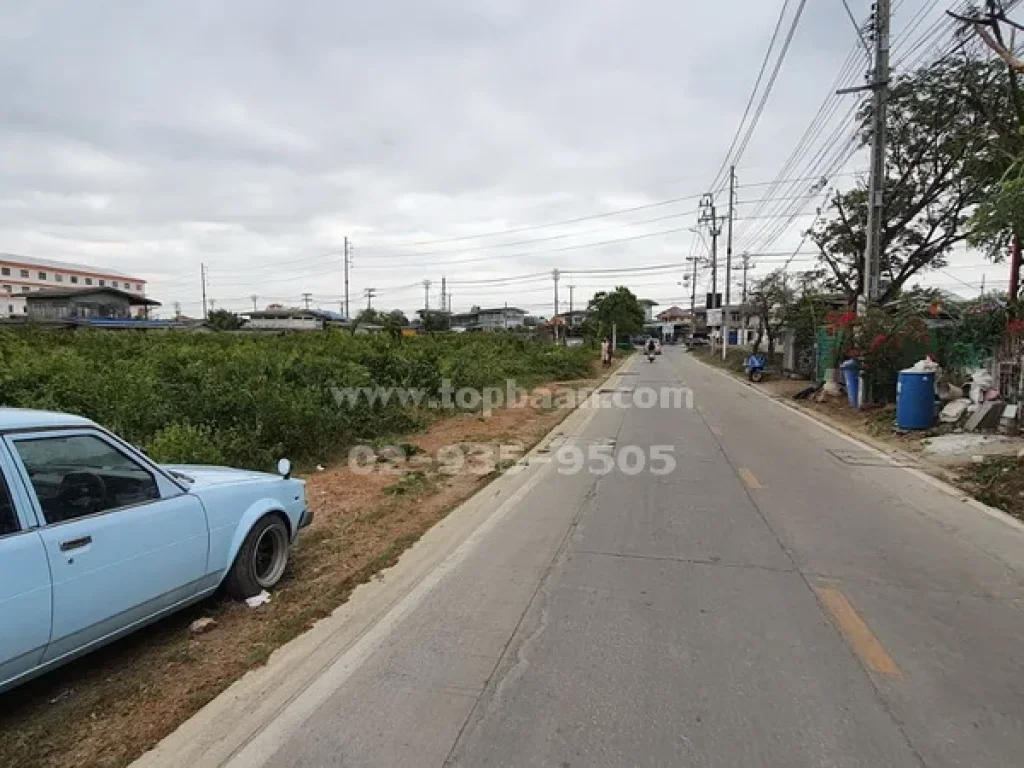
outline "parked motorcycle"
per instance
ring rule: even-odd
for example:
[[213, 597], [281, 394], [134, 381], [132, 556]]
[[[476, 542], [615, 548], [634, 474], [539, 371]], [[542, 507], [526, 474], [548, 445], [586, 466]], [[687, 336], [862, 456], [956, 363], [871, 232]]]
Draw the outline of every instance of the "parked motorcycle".
[[760, 354], [752, 354], [747, 359], [745, 365], [748, 377], [751, 382], [758, 382], [762, 381], [764, 377], [766, 360], [764, 356]]

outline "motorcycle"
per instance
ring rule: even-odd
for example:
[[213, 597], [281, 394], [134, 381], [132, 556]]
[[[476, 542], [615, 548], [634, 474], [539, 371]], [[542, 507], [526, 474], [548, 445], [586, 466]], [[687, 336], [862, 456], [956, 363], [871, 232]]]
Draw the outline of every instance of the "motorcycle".
[[765, 367], [765, 359], [763, 355], [759, 354], [752, 354], [746, 361], [745, 366], [747, 370], [748, 379], [752, 382], [756, 383], [762, 381], [764, 377]]

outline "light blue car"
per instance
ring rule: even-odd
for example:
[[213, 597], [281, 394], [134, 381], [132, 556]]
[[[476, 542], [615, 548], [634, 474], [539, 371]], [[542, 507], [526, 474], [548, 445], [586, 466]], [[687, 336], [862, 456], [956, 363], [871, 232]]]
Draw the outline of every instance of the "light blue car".
[[303, 481], [290, 478], [290, 463], [282, 459], [278, 475], [216, 467], [156, 465], [136, 449], [87, 419], [60, 413], [0, 408], [0, 691], [4, 691], [214, 593], [223, 585], [233, 597], [250, 597], [275, 586], [283, 576], [297, 531], [311, 522]]

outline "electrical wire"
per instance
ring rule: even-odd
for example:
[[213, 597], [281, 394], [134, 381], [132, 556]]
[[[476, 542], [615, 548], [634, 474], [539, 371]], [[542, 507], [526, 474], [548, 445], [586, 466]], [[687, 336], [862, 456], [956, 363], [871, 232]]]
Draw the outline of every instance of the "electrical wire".
[[733, 139], [721, 166], [715, 176], [711, 186], [712, 189], [716, 188], [726, 169], [742, 134], [743, 127], [749, 115], [768, 66], [790, 4], [790, 0], [784, 0], [767, 49], [761, 64], [759, 72]]
[[767, 84], [759, 106], [751, 121], [744, 139], [733, 160], [733, 164], [738, 164], [742, 158], [750, 141], [774, 87], [800, 22], [807, 0], [800, 0], [800, 4], [797, 9], [793, 19], [786, 39], [781, 50], [774, 70], [770, 79]]

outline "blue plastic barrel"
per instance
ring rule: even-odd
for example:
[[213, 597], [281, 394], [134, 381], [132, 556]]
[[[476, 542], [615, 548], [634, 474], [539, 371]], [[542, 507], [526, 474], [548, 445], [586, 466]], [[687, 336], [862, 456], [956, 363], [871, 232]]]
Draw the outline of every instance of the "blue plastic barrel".
[[904, 370], [899, 373], [897, 396], [897, 425], [901, 430], [929, 429], [934, 423], [935, 372]]
[[843, 362], [840, 366], [843, 373], [849, 403], [852, 408], [859, 408], [859, 371], [860, 365], [858, 361], [854, 359], [850, 359]]

